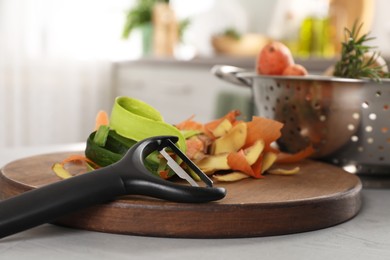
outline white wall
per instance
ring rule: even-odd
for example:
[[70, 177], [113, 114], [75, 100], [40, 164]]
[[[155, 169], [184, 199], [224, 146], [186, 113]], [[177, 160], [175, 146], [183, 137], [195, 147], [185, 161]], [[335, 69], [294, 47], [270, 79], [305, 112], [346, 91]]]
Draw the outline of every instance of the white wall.
[[390, 21], [389, 17], [390, 11], [390, 1], [386, 0], [375, 0], [376, 4], [375, 8], [375, 12], [372, 31], [371, 31], [370, 35], [377, 38], [371, 42], [378, 47], [378, 51], [380, 51], [384, 57], [390, 57]]

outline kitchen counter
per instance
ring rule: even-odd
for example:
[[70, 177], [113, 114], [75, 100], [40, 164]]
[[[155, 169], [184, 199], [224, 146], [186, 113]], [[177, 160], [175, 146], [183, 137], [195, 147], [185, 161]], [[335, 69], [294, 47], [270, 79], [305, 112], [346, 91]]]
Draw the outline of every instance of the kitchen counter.
[[[147, 57], [139, 59], [133, 60], [123, 60], [114, 62], [114, 66], [124, 66], [129, 65], [131, 66], [138, 65], [142, 66], [149, 65], [169, 66], [193, 68], [202, 67], [211, 67], [216, 64], [221, 65], [229, 65], [244, 68], [250, 70], [255, 70], [256, 57], [238, 57], [219, 55], [220, 56], [202, 57], [196, 57], [192, 59], [188, 60], [180, 60], [172, 58]], [[317, 58], [294, 58], [295, 63], [302, 65], [310, 71], [316, 73], [321, 73], [325, 71], [329, 66], [333, 65], [337, 62], [337, 58]]]
[[[344, 223], [326, 229], [296, 234], [267, 237], [231, 239], [184, 239], [162, 238], [107, 234], [67, 228], [46, 224], [0, 240], [0, 259], [27, 259], [31, 260], [42, 259], [70, 260], [75, 259], [175, 259], [279, 259], [355, 259], [390, 259], [390, 199], [390, 189], [372, 189], [364, 188], [362, 193], [363, 197], [363, 205], [359, 214], [354, 218]], [[13, 160], [32, 155], [53, 152], [83, 149], [83, 144], [64, 145], [37, 147], [25, 147], [6, 149], [0, 149], [0, 164], [3, 165]]]

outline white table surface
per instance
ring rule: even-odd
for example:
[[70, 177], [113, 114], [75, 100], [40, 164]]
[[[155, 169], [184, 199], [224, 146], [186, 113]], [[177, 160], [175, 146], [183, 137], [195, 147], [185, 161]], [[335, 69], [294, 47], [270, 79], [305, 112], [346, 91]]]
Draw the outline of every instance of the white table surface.
[[[0, 240], [0, 259], [36, 260], [51, 259], [59, 260], [84, 259], [162, 259], [225, 259], [313, 259], [390, 259], [390, 189], [365, 189], [363, 191], [363, 207], [356, 217], [344, 223], [326, 229], [296, 234], [267, 237], [231, 239], [179, 239], [146, 237], [100, 233], [67, 228], [46, 224]], [[82, 144], [58, 146], [0, 149], [0, 164], [3, 165], [12, 160], [36, 154], [69, 150], [82, 149]]]

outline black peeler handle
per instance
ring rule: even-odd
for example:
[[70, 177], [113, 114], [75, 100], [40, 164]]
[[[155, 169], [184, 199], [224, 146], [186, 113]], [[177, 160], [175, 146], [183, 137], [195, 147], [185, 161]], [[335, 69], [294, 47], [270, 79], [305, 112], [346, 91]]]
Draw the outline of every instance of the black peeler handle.
[[213, 201], [221, 199], [226, 195], [226, 189], [215, 187], [194, 187], [175, 184], [152, 175], [145, 167], [144, 160], [152, 151], [159, 151], [165, 147], [174, 145], [171, 141], [176, 142], [178, 137], [168, 136], [160, 136], [143, 140], [134, 145], [121, 160], [116, 163], [100, 169], [38, 188], [0, 202], [0, 238], [52, 221], [60, 217], [75, 211], [112, 200], [121, 195], [131, 194], [144, 195], [177, 202], [197, 203]]
[[106, 169], [106, 170], [99, 172], [99, 170], [74, 177], [26, 192], [22, 194], [0, 202], [0, 238], [52, 221], [61, 216], [87, 207], [114, 199], [117, 196], [123, 195], [125, 191], [122, 180], [115, 174]]

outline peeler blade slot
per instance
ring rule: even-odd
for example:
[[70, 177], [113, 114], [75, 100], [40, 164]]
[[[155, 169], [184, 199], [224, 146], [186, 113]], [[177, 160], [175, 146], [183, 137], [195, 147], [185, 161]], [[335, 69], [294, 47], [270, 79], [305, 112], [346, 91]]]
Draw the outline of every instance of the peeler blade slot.
[[[197, 166], [174, 144], [171, 140], [167, 140], [167, 142], [168, 146], [172, 149], [174, 153], [180, 157], [187, 165], [189, 167], [193, 170], [208, 187], [212, 187], [213, 185], [213, 181]], [[182, 169], [181, 167], [178, 168]]]
[[192, 178], [192, 177], [187, 174], [173, 159], [165, 150], [165, 148], [161, 150], [160, 149], [160, 153], [167, 161], [168, 166], [181, 178], [187, 181], [193, 186], [197, 187], [199, 186]]

